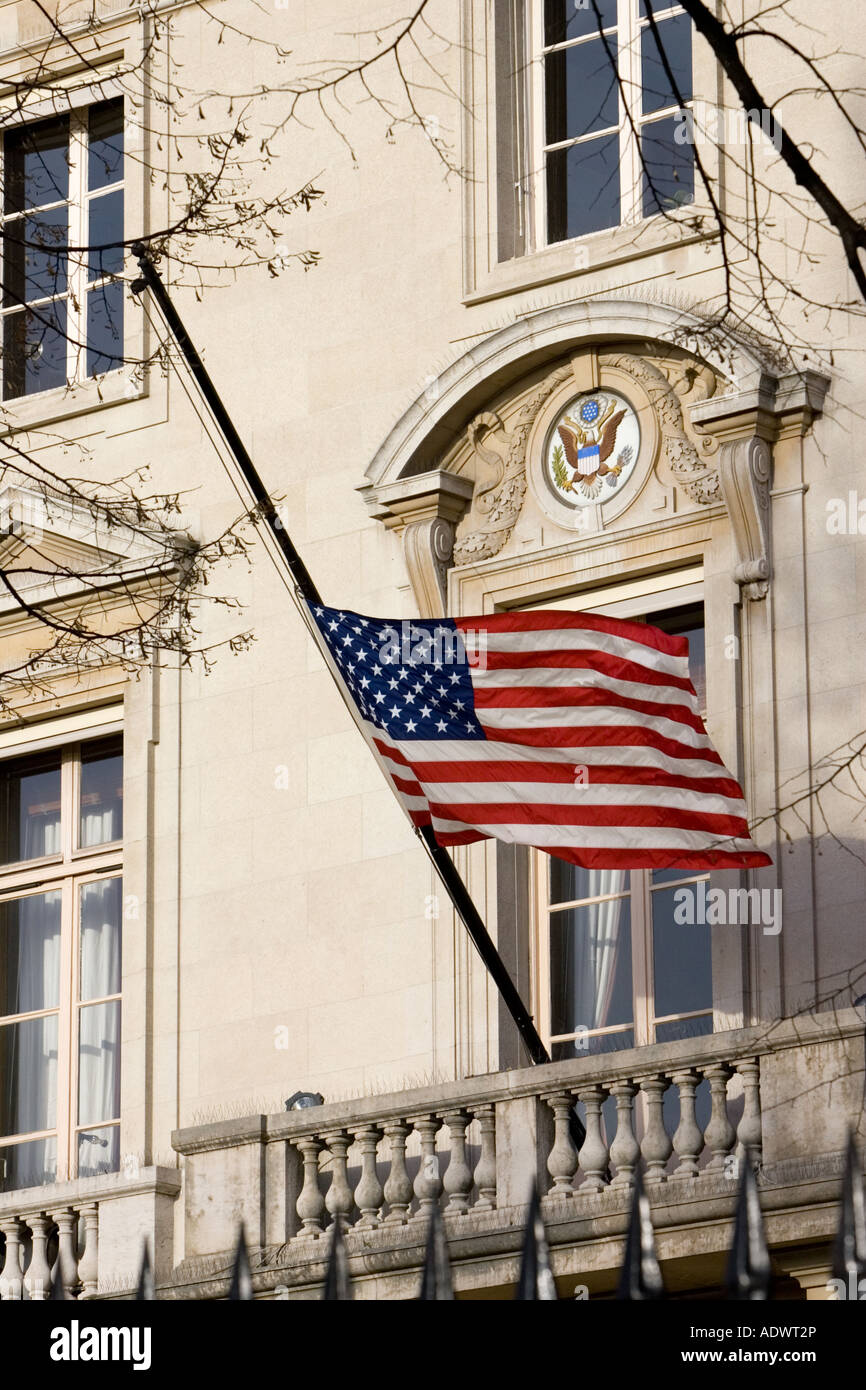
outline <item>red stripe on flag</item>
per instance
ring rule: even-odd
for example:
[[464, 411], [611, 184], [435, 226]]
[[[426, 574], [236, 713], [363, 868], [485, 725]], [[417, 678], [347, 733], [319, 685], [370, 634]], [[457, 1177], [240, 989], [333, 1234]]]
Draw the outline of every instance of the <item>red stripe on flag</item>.
[[685, 637], [667, 634], [652, 626], [609, 618], [594, 614], [541, 610], [533, 612], [505, 613], [454, 619], [456, 629], [476, 634], [484, 631], [505, 633], [538, 631], [581, 630], [596, 631], [637, 643], [671, 656], [688, 658], [688, 642]]

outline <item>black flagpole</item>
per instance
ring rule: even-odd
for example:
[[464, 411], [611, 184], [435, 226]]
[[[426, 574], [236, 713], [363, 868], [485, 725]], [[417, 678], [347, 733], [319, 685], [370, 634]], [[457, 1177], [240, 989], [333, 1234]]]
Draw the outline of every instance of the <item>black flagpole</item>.
[[[281, 551], [294, 584], [309, 605], [322, 605], [321, 597], [303, 561], [282, 524], [274, 504], [166, 290], [165, 286], [144, 245], [136, 242], [131, 249], [141, 268], [141, 278], [131, 284], [133, 294], [150, 289], [224, 437], [251, 492]], [[430, 826], [415, 829], [442, 883], [500, 993], [534, 1064], [548, 1063], [551, 1059], [466, 887], [446, 850], [437, 844]]]

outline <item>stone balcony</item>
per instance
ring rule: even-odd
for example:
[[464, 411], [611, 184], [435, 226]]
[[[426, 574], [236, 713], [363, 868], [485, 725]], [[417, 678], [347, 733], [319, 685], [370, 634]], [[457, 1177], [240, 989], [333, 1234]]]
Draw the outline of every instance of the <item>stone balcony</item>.
[[[356, 1299], [410, 1299], [417, 1296], [430, 1210], [437, 1203], [443, 1212], [457, 1297], [507, 1299], [515, 1286], [530, 1191], [537, 1184], [560, 1297], [607, 1296], [614, 1290], [622, 1262], [635, 1166], [642, 1163], [666, 1288], [673, 1294], [720, 1296], [743, 1150], [760, 1157], [759, 1190], [774, 1273], [773, 1297], [826, 1297], [848, 1127], [864, 1138], [864, 1027], [853, 1009], [757, 1027], [367, 1098], [183, 1129], [172, 1136], [179, 1168], [157, 1167], [0, 1194], [0, 1299], [44, 1298], [58, 1271], [68, 1295], [82, 1299], [133, 1296], [145, 1239], [149, 1244], [159, 1298], [225, 1298], [240, 1225], [246, 1233], [256, 1298], [320, 1298], [335, 1216], [344, 1220], [349, 1270]], [[569, 1117], [576, 1102], [587, 1131], [577, 1153]]]
[[45, 1300], [58, 1273], [68, 1298], [86, 1299], [125, 1295], [136, 1288], [145, 1240], [157, 1280], [170, 1282], [173, 1259], [173, 1216], [181, 1186], [181, 1173], [169, 1167], [136, 1167], [131, 1171], [53, 1184], [0, 1194], [0, 1300]]
[[[848, 1128], [863, 1130], [864, 1029], [854, 1010], [847, 1010], [713, 1035], [275, 1115], [263, 1115], [180, 1130], [171, 1142], [183, 1161], [183, 1214], [172, 1277], [158, 1291], [163, 1298], [224, 1298], [240, 1223], [248, 1241], [256, 1298], [319, 1298], [325, 1276], [331, 1222], [342, 1216], [355, 1298], [404, 1299], [417, 1297], [429, 1210], [437, 1203], [444, 1213], [457, 1297], [508, 1298], [516, 1281], [525, 1214], [533, 1182], [538, 1184], [560, 1297], [605, 1296], [613, 1291], [622, 1259], [635, 1165], [642, 1160], [666, 1287], [673, 1293], [719, 1295], [729, 1242], [739, 1166], [745, 1148], [760, 1158], [759, 1188], [774, 1269], [774, 1297], [825, 1297]], [[568, 1117], [577, 1102], [587, 1136], [576, 1153]]]

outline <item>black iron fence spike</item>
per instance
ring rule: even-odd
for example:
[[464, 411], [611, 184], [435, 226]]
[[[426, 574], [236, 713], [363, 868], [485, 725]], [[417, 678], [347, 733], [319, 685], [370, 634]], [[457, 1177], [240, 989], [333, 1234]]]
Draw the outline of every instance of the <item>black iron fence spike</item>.
[[243, 1224], [240, 1225], [228, 1298], [231, 1301], [252, 1301], [253, 1297], [252, 1279]]
[[136, 1297], [136, 1301], [151, 1301], [155, 1299], [155, 1289], [153, 1273], [151, 1266], [147, 1241], [143, 1243]]
[[350, 1301], [352, 1297], [351, 1282], [349, 1276], [347, 1251], [343, 1231], [342, 1219], [339, 1215], [334, 1219], [328, 1269], [323, 1294], [323, 1301]]
[[845, 1297], [859, 1300], [859, 1282], [866, 1274], [866, 1200], [862, 1167], [853, 1131], [849, 1130], [846, 1153], [838, 1227], [833, 1256], [833, 1276], [845, 1284]]
[[558, 1296], [551, 1268], [549, 1250], [542, 1218], [537, 1184], [533, 1184], [525, 1229], [519, 1277], [515, 1297], [516, 1301], [556, 1301]]
[[741, 1158], [742, 1174], [737, 1201], [733, 1239], [727, 1269], [726, 1282], [729, 1299], [743, 1301], [758, 1301], [767, 1299], [770, 1285], [771, 1267], [752, 1156], [748, 1152]]
[[635, 1171], [634, 1184], [625, 1253], [617, 1295], [619, 1300], [646, 1301], [663, 1298], [665, 1293], [663, 1281], [657, 1258], [650, 1206], [644, 1187], [641, 1165]]
[[434, 1205], [431, 1209], [419, 1301], [452, 1301], [454, 1297], [447, 1241], [442, 1218], [438, 1206]]

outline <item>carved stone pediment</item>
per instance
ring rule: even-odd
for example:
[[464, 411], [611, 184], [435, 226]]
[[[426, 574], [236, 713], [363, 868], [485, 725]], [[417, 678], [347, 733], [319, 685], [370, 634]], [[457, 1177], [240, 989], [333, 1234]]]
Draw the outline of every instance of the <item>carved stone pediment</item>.
[[[774, 441], [806, 429], [821, 409], [828, 382], [814, 373], [777, 378], [750, 361], [735, 387], [720, 362], [711, 364], [675, 343], [634, 338], [572, 346], [556, 358], [481, 394], [477, 374], [466, 367], [467, 397], [475, 407], [460, 419], [452, 403], [450, 435], [435, 455], [436, 468], [422, 473], [421, 425], [416, 411], [408, 412], [402, 430], [414, 447], [398, 478], [362, 488], [373, 515], [401, 531], [409, 578], [423, 615], [437, 616], [444, 612], [448, 566], [469, 566], [494, 560], [508, 544], [538, 551], [571, 543], [578, 552], [582, 538], [606, 530], [663, 527], [673, 515], [727, 509], [736, 551], [732, 575], [746, 599], [765, 596], [771, 573], [770, 494]], [[612, 454], [600, 429], [606, 420], [619, 429], [620, 442]], [[442, 440], [442, 422], [431, 426], [430, 439]]]

